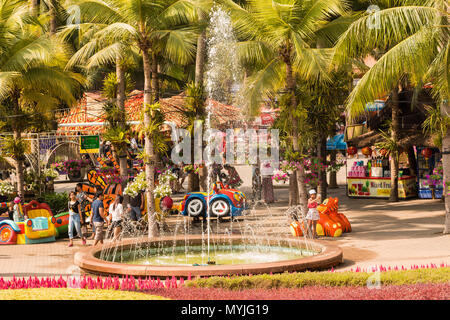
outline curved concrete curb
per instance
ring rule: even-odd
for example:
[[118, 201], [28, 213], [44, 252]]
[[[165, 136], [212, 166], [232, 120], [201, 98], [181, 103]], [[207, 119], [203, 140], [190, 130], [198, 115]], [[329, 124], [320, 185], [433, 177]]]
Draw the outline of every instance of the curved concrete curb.
[[[310, 242], [312, 249], [321, 253], [310, 257], [266, 263], [241, 264], [231, 265], [193, 266], [166, 265], [162, 266], [148, 265], [127, 264], [107, 261], [99, 259], [96, 256], [101, 250], [115, 247], [115, 245], [109, 244], [101, 246], [90, 247], [77, 252], [74, 257], [74, 263], [86, 272], [95, 274], [143, 277], [150, 276], [164, 277], [171, 276], [179, 277], [212, 276], [225, 275], [275, 273], [323, 269], [338, 265], [343, 261], [343, 252], [339, 247], [330, 245], [325, 245], [314, 242]], [[192, 244], [201, 244], [202, 240], [201, 236], [166, 237], [162, 237], [154, 240], [143, 238], [125, 240], [119, 244], [125, 249], [133, 247], [137, 244], [164, 242], [163, 245], [173, 245], [173, 241], [179, 242], [184, 246], [186, 239]], [[304, 248], [304, 244], [302, 240], [298, 239], [293, 239], [281, 240], [273, 238], [261, 238], [266, 244], [280, 245], [292, 245]], [[228, 236], [229, 235], [219, 236], [215, 235], [210, 238], [213, 242], [224, 241], [238, 243], [242, 241], [241, 237], [236, 235]]]

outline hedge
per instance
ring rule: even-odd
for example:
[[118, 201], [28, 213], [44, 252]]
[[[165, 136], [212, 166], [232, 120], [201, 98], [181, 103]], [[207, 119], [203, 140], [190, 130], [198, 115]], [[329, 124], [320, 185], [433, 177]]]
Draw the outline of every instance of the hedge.
[[[369, 280], [373, 282], [374, 278], [368, 279], [375, 273], [361, 272], [303, 272], [301, 273], [287, 273], [271, 275], [259, 275], [220, 277], [201, 278], [192, 280], [186, 282], [185, 286], [190, 287], [213, 288], [218, 288], [234, 290], [251, 289], [293, 288], [299, 288], [307, 286], [328, 286], [332, 287], [353, 286], [367, 286]], [[380, 285], [402, 285], [424, 283], [450, 283], [450, 267], [442, 267], [440, 268], [419, 269], [413, 270], [389, 271], [380, 272]]]

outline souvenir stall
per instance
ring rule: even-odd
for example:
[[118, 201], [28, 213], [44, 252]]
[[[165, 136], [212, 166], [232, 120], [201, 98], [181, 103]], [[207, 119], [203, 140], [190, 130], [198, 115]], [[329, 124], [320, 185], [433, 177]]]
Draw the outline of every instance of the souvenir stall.
[[[389, 198], [391, 187], [391, 179], [389, 163], [389, 158], [386, 154], [386, 150], [366, 147], [360, 149], [350, 146], [347, 150], [347, 196], [354, 198]], [[410, 174], [407, 160], [400, 157], [398, 185], [398, 195], [400, 199], [405, 199], [417, 196], [416, 177]]]
[[438, 148], [416, 147], [415, 151], [417, 159], [417, 185], [419, 198], [428, 199], [438, 199], [442, 198], [443, 191], [442, 176], [442, 166], [441, 162], [442, 156]]

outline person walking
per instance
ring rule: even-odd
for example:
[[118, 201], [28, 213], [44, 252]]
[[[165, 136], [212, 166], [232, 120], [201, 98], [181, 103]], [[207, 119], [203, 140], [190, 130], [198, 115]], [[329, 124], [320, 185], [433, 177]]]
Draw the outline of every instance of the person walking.
[[123, 207], [122, 202], [123, 204], [123, 196], [119, 195], [118, 195], [110, 206], [109, 209], [109, 218], [111, 221], [111, 227], [113, 231], [113, 237], [112, 241], [114, 242], [119, 239], [122, 228]]
[[96, 195], [96, 200], [93, 201], [92, 206], [92, 219], [94, 227], [95, 227], [94, 246], [98, 244], [98, 243], [103, 244], [103, 228], [105, 221], [105, 212], [103, 203], [103, 199], [104, 197], [102, 192], [98, 192]]
[[142, 212], [144, 209], [144, 194], [141, 190], [136, 196], [131, 198], [129, 204], [129, 208], [128, 208], [130, 216], [130, 217], [133, 221], [137, 221], [141, 219], [142, 217]]
[[93, 201], [90, 197], [88, 197], [87, 193], [83, 191], [83, 184], [79, 182], [76, 186], [76, 198], [80, 205], [80, 215], [81, 231], [86, 237], [87, 233], [87, 224], [86, 220], [88, 216], [86, 209], [87, 204], [94, 202]]
[[69, 223], [68, 228], [69, 242], [68, 247], [73, 247], [74, 229], [75, 228], [78, 235], [82, 240], [82, 244], [85, 245], [86, 243], [86, 239], [83, 234], [81, 230], [81, 206], [76, 197], [76, 193], [72, 191], [69, 195], [70, 199], [68, 203], [69, 217]]

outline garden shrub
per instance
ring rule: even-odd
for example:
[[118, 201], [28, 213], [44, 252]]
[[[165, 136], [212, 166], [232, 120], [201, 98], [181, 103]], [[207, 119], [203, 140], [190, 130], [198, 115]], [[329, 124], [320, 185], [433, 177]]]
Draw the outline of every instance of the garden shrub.
[[62, 212], [67, 212], [68, 210], [68, 204], [67, 206], [69, 199], [68, 195], [65, 191], [64, 193], [49, 193], [45, 194], [38, 199], [36, 199], [40, 202], [41, 202], [45, 203], [49, 205], [54, 215], [58, 214]]
[[[366, 286], [368, 279], [375, 273], [350, 271], [348, 272], [315, 272], [287, 273], [271, 275], [234, 276], [228, 277], [218, 277], [202, 278], [189, 281], [184, 284], [188, 287], [219, 288], [233, 290], [252, 289], [298, 288], [308, 286], [323, 286], [332, 287], [355, 286]], [[450, 282], [450, 267], [443, 267], [439, 268], [420, 269], [410, 270], [386, 271], [380, 272], [380, 281], [382, 285], [403, 285], [423, 283], [443, 283]]]

